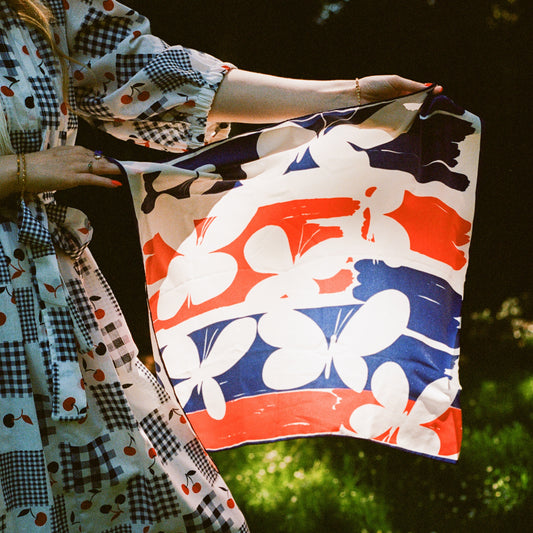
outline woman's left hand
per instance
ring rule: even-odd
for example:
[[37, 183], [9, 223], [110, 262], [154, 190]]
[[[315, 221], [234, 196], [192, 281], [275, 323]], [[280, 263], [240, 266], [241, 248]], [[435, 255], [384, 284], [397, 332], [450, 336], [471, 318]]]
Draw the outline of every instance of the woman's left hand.
[[[375, 75], [362, 78], [359, 81], [361, 97], [361, 104], [365, 104], [373, 102], [391, 99], [422, 90], [433, 84], [429, 83], [425, 84], [404, 78], [397, 75]], [[443, 90], [441, 86], [436, 85], [433, 91], [434, 94], [439, 94]]]

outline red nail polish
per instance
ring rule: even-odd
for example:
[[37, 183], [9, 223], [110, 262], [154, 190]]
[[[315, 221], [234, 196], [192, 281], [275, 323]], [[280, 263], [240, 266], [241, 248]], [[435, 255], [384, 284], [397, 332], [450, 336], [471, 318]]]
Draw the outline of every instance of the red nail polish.
[[428, 87], [434, 84], [432, 83], [424, 83], [425, 86]]
[[111, 180], [111, 184], [112, 183], [114, 187], [118, 187], [123, 185], [120, 181], [116, 180]]

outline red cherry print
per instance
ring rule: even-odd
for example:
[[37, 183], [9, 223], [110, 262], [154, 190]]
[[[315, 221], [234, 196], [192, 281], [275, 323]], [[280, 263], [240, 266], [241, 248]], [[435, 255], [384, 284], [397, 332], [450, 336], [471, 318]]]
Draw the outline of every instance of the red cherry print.
[[132, 96], [128, 95], [123, 95], [121, 98], [121, 103], [126, 105], [131, 103], [133, 100]]
[[148, 451], [148, 454], [151, 459], [153, 459], [157, 454], [156, 450], [154, 448], [150, 448]]
[[138, 98], [139, 101], [145, 101], [149, 99], [150, 95], [151, 94], [147, 91], [141, 91], [143, 92], [139, 93]]
[[23, 53], [27, 55], [29, 55], [29, 53], [28, 49], [26, 45], [25, 44], [22, 48]]
[[195, 107], [196, 103], [194, 100], [189, 100], [184, 103], [184, 106], [191, 107]]
[[36, 56], [40, 59], [42, 59], [41, 55], [39, 50], [36, 50]]
[[189, 494], [189, 488], [184, 484], [182, 484], [181, 487], [184, 493], [187, 495]]
[[80, 505], [81, 509], [83, 510], [87, 510], [91, 508], [92, 506], [92, 502], [89, 500], [84, 500]]
[[83, 80], [84, 78], [84, 74], [79, 70], [75, 70], [73, 74], [74, 78], [79, 81]]
[[81, 379], [80, 380], [80, 386], [82, 390], [85, 390], [85, 382], [83, 378]]
[[108, 80], [113, 81], [116, 79], [114, 74], [111, 72], [105, 72], [104, 75]]
[[67, 0], [62, 0], [63, 6], [65, 10], [68, 10], [70, 8], [69, 4]]
[[125, 454], [129, 456], [133, 456], [137, 453], [135, 448], [131, 446], [125, 446], [123, 450]]
[[113, 10], [114, 6], [114, 2], [111, 0], [106, 0], [103, 2], [103, 6], [106, 11], [110, 11]]
[[46, 514], [42, 512], [38, 512], [36, 516], [35, 517], [35, 524], [38, 526], [43, 526], [47, 521], [47, 516]]
[[134, 39], [135, 39], [141, 36], [141, 31], [137, 30], [133, 32], [133, 35]]
[[71, 411], [73, 408], [76, 402], [75, 398], [71, 397], [67, 397], [63, 402], [63, 408], [67, 411]]
[[185, 424], [186, 424], [187, 420], [185, 416], [183, 415], [181, 415], [179, 419], [180, 423]]
[[200, 492], [201, 488], [201, 484], [198, 482], [197, 482], [193, 484], [192, 489], [193, 492], [196, 493]]
[[6, 86], [2, 86], [0, 89], [2, 93], [3, 94], [8, 97], [12, 97], [14, 95], [14, 91], [11, 88]]
[[4, 325], [7, 319], [7, 316], [2, 312], [0, 312], [0, 326]]
[[102, 309], [99, 309], [95, 310], [95, 315], [97, 319], [102, 319], [105, 315], [105, 311]]
[[62, 102], [60, 106], [61, 113], [64, 115], [67, 115], [68, 109], [67, 104], [64, 102]]
[[235, 503], [233, 499], [231, 498], [227, 500], [227, 506], [231, 509], [233, 509], [235, 507]]
[[105, 374], [101, 369], [97, 369], [94, 373], [93, 376], [95, 380], [100, 382], [105, 380]]

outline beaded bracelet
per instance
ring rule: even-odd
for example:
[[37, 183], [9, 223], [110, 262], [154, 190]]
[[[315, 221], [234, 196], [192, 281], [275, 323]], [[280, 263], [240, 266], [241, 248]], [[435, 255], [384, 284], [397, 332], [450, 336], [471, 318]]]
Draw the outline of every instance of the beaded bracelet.
[[359, 78], [356, 78], [355, 81], [355, 89], [357, 100], [357, 106], [359, 107], [361, 104], [361, 91], [360, 87]]
[[26, 183], [26, 161], [24, 152], [17, 154], [17, 182], [19, 186], [20, 190], [20, 198], [23, 199], [25, 193]]

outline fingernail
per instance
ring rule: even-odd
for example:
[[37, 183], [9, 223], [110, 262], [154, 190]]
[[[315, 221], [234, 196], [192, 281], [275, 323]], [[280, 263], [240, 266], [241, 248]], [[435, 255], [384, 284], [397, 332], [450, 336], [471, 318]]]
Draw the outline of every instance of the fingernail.
[[111, 182], [114, 187], [118, 187], [123, 185], [120, 181], [116, 180], [111, 180]]
[[434, 84], [432, 83], [424, 83], [425, 86], [428, 87]]

